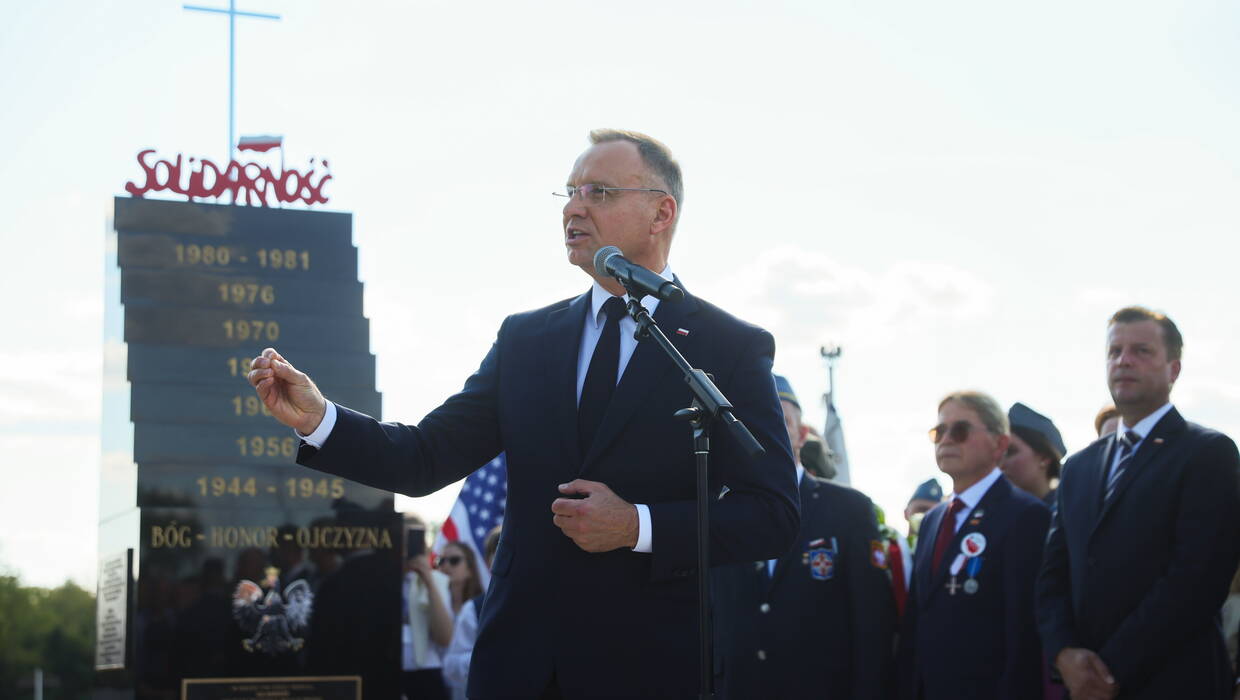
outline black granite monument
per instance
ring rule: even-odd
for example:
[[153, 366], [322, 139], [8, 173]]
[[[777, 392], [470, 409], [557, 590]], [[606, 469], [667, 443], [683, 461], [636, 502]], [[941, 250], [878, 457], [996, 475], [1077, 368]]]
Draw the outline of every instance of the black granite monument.
[[271, 344], [316, 379], [327, 395], [375, 416], [380, 407], [349, 214], [117, 197], [107, 256], [103, 460], [101, 481], [98, 697], [219, 699], [226, 698], [399, 698], [401, 585], [401, 524], [390, 493], [295, 466], [296, 437], [269, 416], [244, 378], [251, 358]]

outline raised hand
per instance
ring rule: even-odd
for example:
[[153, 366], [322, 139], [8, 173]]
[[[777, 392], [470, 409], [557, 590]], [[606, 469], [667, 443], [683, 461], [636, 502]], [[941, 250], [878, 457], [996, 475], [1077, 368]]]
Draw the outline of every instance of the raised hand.
[[304, 435], [309, 435], [317, 428], [325, 415], [326, 401], [319, 390], [306, 374], [296, 369], [273, 348], [267, 348], [253, 360], [247, 378], [266, 407], [277, 420]]

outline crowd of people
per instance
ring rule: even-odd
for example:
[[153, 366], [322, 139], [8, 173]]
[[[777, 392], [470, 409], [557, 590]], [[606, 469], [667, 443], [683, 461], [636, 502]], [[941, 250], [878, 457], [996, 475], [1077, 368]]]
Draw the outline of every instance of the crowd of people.
[[[905, 510], [907, 539], [882, 526], [880, 514], [861, 493], [833, 485], [797, 464], [801, 493], [801, 529], [794, 547], [781, 559], [716, 570], [717, 685], [724, 698], [1074, 698], [1231, 698], [1237, 675], [1237, 634], [1240, 622], [1240, 468], [1234, 443], [1226, 436], [1185, 421], [1169, 398], [1181, 364], [1183, 337], [1169, 317], [1133, 306], [1116, 313], [1107, 324], [1106, 380], [1115, 403], [1099, 411], [1093, 425], [1098, 440], [1070, 457], [1054, 421], [1018, 401], [1005, 411], [986, 393], [959, 390], [941, 399], [930, 435], [939, 469], [953, 486], [947, 497], [934, 478], [918, 485]], [[775, 377], [794, 453], [806, 440], [799, 404], [786, 379]]]
[[406, 560], [404, 584], [402, 588], [402, 692], [405, 697], [432, 700], [462, 700], [466, 697], [466, 687], [472, 653], [485, 594], [480, 567], [490, 567], [500, 538], [500, 526], [486, 535], [482, 562], [467, 542], [449, 540], [436, 556], [425, 548], [426, 528], [421, 518], [413, 514], [405, 514], [407, 538], [419, 538]]
[[[831, 482], [830, 452], [803, 422], [799, 400], [786, 378], [773, 376], [797, 470], [801, 522], [795, 545], [779, 558], [717, 567], [711, 572], [716, 688], [719, 698], [1024, 698], [1035, 699], [1231, 697], [1240, 627], [1240, 540], [1240, 472], [1233, 443], [1221, 434], [1187, 423], [1169, 402], [1183, 342], [1171, 319], [1133, 306], [1117, 312], [1108, 325], [1107, 379], [1115, 402], [1099, 411], [1093, 425], [1098, 440], [1071, 457], [1054, 422], [1021, 402], [1004, 409], [986, 393], [957, 391], [941, 399], [930, 435], [939, 469], [953, 486], [946, 496], [935, 478], [917, 486], [904, 511], [906, 534], [884, 524], [881, 510], [860, 492]], [[427, 553], [409, 559], [405, 591], [405, 693], [412, 698], [464, 698], [470, 655], [484, 601], [475, 553], [464, 542], [449, 542], [432, 570]], [[500, 538], [498, 527], [486, 539], [485, 565], [489, 566]]]
[[[1107, 324], [1106, 380], [1115, 404], [1113, 432], [1069, 457], [1052, 422], [1021, 403], [1004, 412], [987, 394], [959, 390], [941, 400], [931, 437], [938, 468], [952, 484], [950, 496], [925, 483], [905, 514], [921, 521], [911, 548], [864, 496], [805, 472], [822, 458], [798, 456], [808, 438], [792, 388], [772, 380], [773, 336], [683, 289], [668, 260], [685, 192], [680, 167], [665, 144], [636, 132], [600, 128], [574, 164], [563, 187], [562, 234], [568, 261], [592, 279], [586, 293], [505, 318], [489, 351], [463, 388], [416, 424], [382, 422], [327, 400], [310, 378], [271, 347], [255, 358], [247, 378], [272, 416], [301, 435], [298, 464], [392, 491], [420, 497], [461, 479], [501, 452], [507, 456], [508, 494], [504, 525], [480, 614], [466, 693], [473, 698], [685, 697], [698, 695], [694, 460], [683, 424], [666, 419], [687, 404], [686, 387], [654, 345], [635, 341], [640, 308], [654, 318], [692, 365], [710, 373], [763, 450], [751, 459], [733, 440], [712, 441], [709, 555], [715, 584], [715, 680], [723, 697], [1045, 698], [1067, 690], [1073, 698], [1228, 698], [1235, 678], [1218, 619], [1240, 556], [1240, 460], [1230, 438], [1186, 421], [1169, 401], [1181, 364], [1182, 337], [1170, 318], [1141, 308], [1122, 309]], [[445, 557], [446, 587], [427, 564], [411, 564], [406, 596], [408, 671], [448, 667], [444, 620], [468, 625], [466, 574]], [[633, 280], [594, 266], [595, 255], [608, 246], [683, 292], [671, 301], [630, 289]]]

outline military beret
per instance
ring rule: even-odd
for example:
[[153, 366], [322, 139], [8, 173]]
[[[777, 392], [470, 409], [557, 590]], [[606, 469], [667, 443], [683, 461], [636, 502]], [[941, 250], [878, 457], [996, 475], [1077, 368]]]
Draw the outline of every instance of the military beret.
[[937, 503], [941, 501], [943, 496], [942, 489], [938, 482], [933, 478], [924, 482], [918, 486], [910, 500], [929, 500]]
[[1042, 436], [1051, 448], [1057, 452], [1060, 459], [1066, 455], [1066, 449], [1060, 433], [1051, 420], [1017, 401], [1008, 411], [1009, 422], [1013, 428], [1023, 428], [1034, 432]]
[[787, 379], [780, 375], [775, 374], [774, 377], [778, 397], [795, 405], [799, 410], [801, 407], [798, 400]]

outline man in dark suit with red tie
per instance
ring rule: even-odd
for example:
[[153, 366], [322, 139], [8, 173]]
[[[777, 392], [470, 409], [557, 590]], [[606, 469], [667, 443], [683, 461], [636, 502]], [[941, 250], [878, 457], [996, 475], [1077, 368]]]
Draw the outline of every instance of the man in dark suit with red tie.
[[1181, 370], [1182, 335], [1166, 315], [1131, 306], [1112, 316], [1107, 331], [1107, 382], [1120, 416], [1119, 429], [1071, 457], [1064, 465], [1057, 510], [1047, 544], [1038, 585], [1037, 606], [1039, 625], [1047, 658], [1053, 660], [1074, 700], [1097, 698], [1230, 698], [1233, 676], [1220, 629], [1219, 612], [1240, 558], [1240, 462], [1234, 442], [1223, 434], [1185, 421], [1170, 402], [1170, 391]]
[[899, 657], [901, 697], [907, 700], [1042, 700], [1042, 663], [1033, 611], [1033, 589], [1050, 515], [1041, 501], [1013, 486], [998, 470], [1009, 443], [1009, 419], [993, 398], [978, 392], [956, 392], [941, 400], [936, 427], [930, 431], [940, 469], [953, 480], [953, 494], [925, 515], [915, 551], [912, 581], [902, 626]]
[[[617, 245], [628, 259], [673, 280], [668, 258], [683, 191], [679, 166], [662, 143], [632, 131], [598, 130], [571, 171], [564, 190], [562, 234], [569, 261], [594, 278], [586, 294], [505, 319], [489, 352], [462, 390], [415, 425], [384, 423], [326, 401], [311, 381], [272, 348], [255, 359], [249, 379], [272, 414], [305, 437], [298, 463], [374, 486], [421, 496], [461, 479], [503, 451], [507, 457], [509, 498], [473, 656], [468, 687], [470, 698], [549, 697], [692, 697], [698, 693], [695, 473], [689, 426], [672, 415], [690, 404], [690, 393], [674, 365], [651, 343], [636, 343], [620, 283], [593, 270], [593, 254], [605, 245]], [[771, 374], [775, 343], [769, 334], [688, 293], [680, 302], [642, 300], [690, 364], [710, 372], [766, 453], [751, 461], [722, 430], [712, 440], [710, 493], [728, 488], [727, 497], [710, 502], [711, 563], [774, 558], [788, 550], [798, 525], [797, 489], [791, 452]]]

